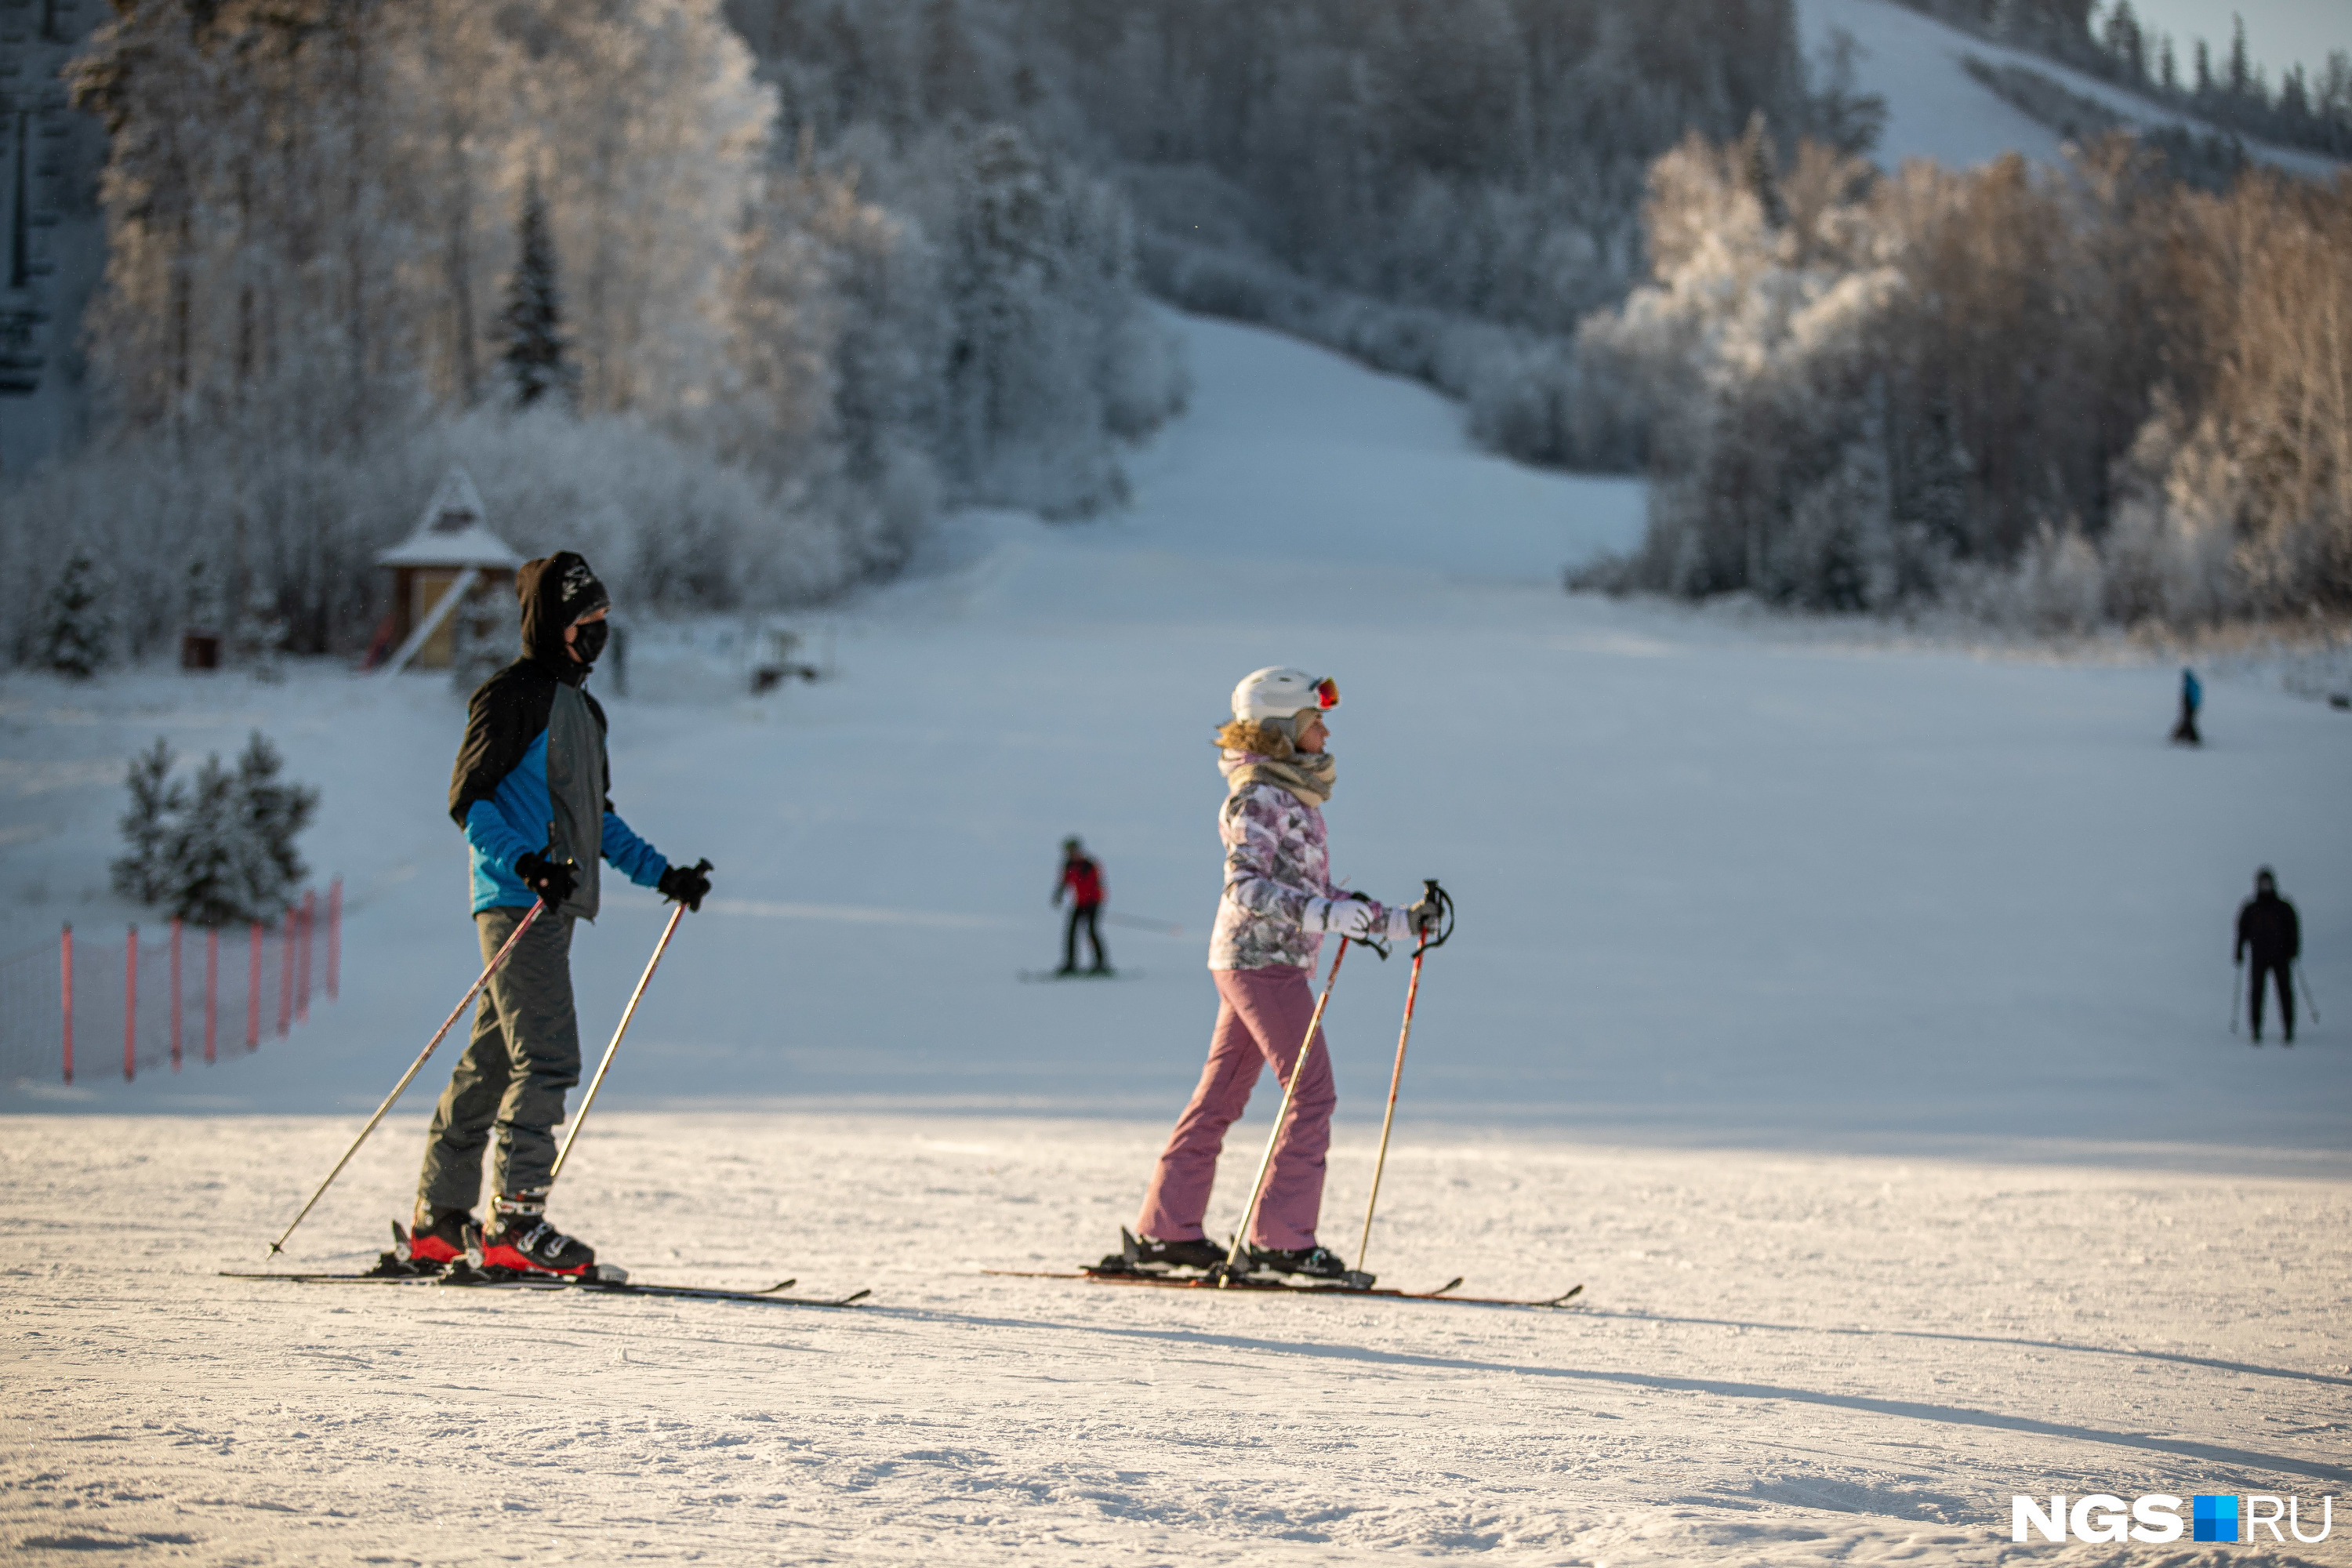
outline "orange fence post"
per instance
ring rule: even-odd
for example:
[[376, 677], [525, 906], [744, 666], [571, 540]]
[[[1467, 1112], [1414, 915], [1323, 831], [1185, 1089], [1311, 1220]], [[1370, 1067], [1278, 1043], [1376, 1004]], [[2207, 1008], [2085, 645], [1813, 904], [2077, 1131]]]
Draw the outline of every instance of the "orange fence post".
[[296, 999], [296, 1019], [307, 1023], [310, 989], [311, 965], [316, 899], [314, 890], [306, 889], [299, 909], [300, 931], [298, 986]]
[[206, 940], [205, 1059], [208, 1066], [215, 1061], [219, 929], [215, 927], [207, 930]]
[[257, 1049], [260, 1035], [260, 1006], [263, 928], [261, 922], [254, 921], [249, 927], [248, 959], [249, 971], [247, 1017], [246, 1047], [249, 1053]]
[[72, 929], [68, 921], [63, 925], [61, 935], [61, 989], [63, 1081], [69, 1085], [73, 1081], [74, 1060], [74, 973]]
[[169, 945], [169, 996], [171, 1014], [169, 1035], [169, 1054], [173, 1070], [177, 1073], [182, 1064], [183, 1023], [182, 1016], [182, 952], [184, 921], [177, 917], [172, 921]]
[[126, 946], [125, 989], [126, 1005], [123, 1072], [126, 1082], [135, 1078], [135, 1031], [137, 992], [138, 930], [134, 923], [128, 928]]
[[278, 1005], [276, 1033], [281, 1039], [288, 1034], [291, 1019], [293, 996], [295, 948], [297, 938], [295, 925], [297, 915], [295, 909], [291, 905], [280, 914]]

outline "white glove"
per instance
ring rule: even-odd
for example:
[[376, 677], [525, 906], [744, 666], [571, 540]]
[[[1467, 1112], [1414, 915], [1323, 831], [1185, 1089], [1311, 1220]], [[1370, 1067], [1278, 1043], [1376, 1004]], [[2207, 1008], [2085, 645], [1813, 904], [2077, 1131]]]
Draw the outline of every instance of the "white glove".
[[1366, 899], [1309, 900], [1301, 921], [1302, 930], [1311, 932], [1324, 932], [1352, 940], [1363, 940], [1389, 928], [1392, 911]]

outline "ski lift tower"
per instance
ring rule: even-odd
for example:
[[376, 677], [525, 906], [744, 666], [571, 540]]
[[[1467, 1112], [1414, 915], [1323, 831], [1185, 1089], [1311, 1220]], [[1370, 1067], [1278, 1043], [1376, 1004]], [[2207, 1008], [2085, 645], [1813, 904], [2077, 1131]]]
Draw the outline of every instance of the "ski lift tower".
[[505, 591], [509, 594], [522, 558], [487, 526], [478, 490], [463, 468], [452, 468], [441, 481], [411, 537], [378, 558], [379, 564], [393, 570], [394, 587], [389, 639], [396, 648], [380, 668], [388, 675], [414, 664], [427, 668], [448, 669], [455, 655], [454, 609], [469, 593]]

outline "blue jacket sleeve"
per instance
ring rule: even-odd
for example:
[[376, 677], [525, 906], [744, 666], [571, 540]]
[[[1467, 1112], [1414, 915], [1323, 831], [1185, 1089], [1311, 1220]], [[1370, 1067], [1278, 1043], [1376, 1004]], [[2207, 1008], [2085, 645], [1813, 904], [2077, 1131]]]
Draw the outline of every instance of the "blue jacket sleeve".
[[602, 847], [603, 858], [640, 887], [654, 887], [669, 864], [653, 847], [637, 837], [617, 815], [609, 809], [604, 814]]
[[518, 857], [541, 847], [523, 841], [489, 799], [477, 799], [468, 807], [465, 821], [465, 837], [478, 856], [503, 871], [511, 872]]

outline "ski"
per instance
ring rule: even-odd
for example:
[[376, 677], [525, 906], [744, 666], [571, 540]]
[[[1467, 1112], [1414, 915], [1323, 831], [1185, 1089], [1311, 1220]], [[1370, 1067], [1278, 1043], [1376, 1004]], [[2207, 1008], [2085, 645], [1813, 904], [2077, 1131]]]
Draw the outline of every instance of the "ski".
[[[1431, 1301], [1492, 1307], [1557, 1308], [1565, 1306], [1583, 1291], [1581, 1283], [1549, 1300], [1474, 1298], [1449, 1294], [1464, 1282], [1459, 1277], [1430, 1291], [1406, 1291], [1392, 1288], [1356, 1288], [1332, 1284], [1301, 1284], [1245, 1279], [1235, 1279], [1228, 1289], [1244, 1291], [1292, 1293], [1355, 1299], [1372, 1298], [1395, 1300]], [[988, 1269], [982, 1272], [993, 1277], [1079, 1280], [1100, 1284], [1169, 1289], [1214, 1290], [1222, 1288], [1209, 1279], [1198, 1277], [1179, 1278], [1147, 1274], [1087, 1270], [1072, 1272]]]
[[740, 1301], [781, 1306], [846, 1308], [869, 1297], [869, 1289], [837, 1298], [795, 1297], [780, 1294], [798, 1282], [790, 1279], [760, 1289], [735, 1289], [709, 1287], [644, 1283], [605, 1279], [516, 1275], [460, 1268], [447, 1273], [371, 1272], [331, 1273], [220, 1271], [219, 1278], [309, 1284], [380, 1285], [425, 1287], [459, 1290], [491, 1289]]

